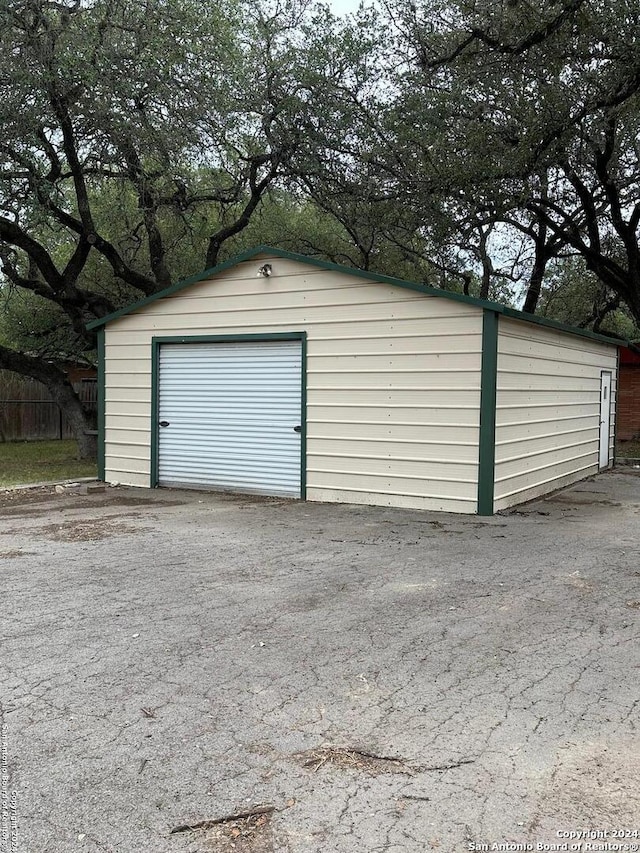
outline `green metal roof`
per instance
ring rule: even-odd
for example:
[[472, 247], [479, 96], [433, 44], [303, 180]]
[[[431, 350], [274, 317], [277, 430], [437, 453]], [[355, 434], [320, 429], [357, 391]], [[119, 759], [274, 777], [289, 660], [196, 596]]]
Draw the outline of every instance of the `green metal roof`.
[[572, 334], [619, 346], [625, 345], [626, 341], [571, 326], [549, 319], [525, 313], [497, 303], [392, 277], [341, 265], [272, 247], [261, 245], [244, 252], [212, 268], [178, 282], [156, 293], [135, 302], [121, 309], [87, 324], [87, 329], [96, 329], [124, 316], [135, 312], [158, 300], [169, 297], [194, 284], [211, 278], [221, 272], [241, 263], [263, 255], [291, 260], [326, 270], [333, 271], [372, 281], [415, 291], [425, 295], [453, 300], [496, 312], [510, 318]]

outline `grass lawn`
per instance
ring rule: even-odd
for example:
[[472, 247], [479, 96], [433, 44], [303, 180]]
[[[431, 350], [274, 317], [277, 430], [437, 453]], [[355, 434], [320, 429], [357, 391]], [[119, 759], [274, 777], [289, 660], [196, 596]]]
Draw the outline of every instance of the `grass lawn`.
[[95, 462], [77, 461], [77, 452], [75, 440], [51, 441], [15, 442], [0, 443], [0, 487], [24, 484], [35, 482], [59, 480], [96, 476], [97, 470]]
[[640, 439], [633, 439], [635, 440], [622, 441], [618, 441], [616, 445], [616, 456], [632, 458], [640, 458]]

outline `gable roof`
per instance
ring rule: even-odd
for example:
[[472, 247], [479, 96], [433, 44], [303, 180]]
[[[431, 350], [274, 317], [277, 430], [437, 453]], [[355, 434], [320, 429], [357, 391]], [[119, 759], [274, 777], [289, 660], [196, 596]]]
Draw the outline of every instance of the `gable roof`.
[[380, 274], [362, 270], [263, 245], [259, 245], [233, 257], [227, 261], [183, 280], [114, 312], [87, 324], [87, 328], [91, 330], [101, 327], [121, 317], [135, 312], [158, 300], [169, 297], [194, 284], [211, 278], [223, 271], [262, 255], [286, 259], [310, 265], [318, 268], [415, 291], [425, 295], [453, 300], [496, 312], [510, 318], [537, 325], [619, 346], [625, 345], [626, 341], [564, 324], [550, 319], [528, 314], [498, 303]]

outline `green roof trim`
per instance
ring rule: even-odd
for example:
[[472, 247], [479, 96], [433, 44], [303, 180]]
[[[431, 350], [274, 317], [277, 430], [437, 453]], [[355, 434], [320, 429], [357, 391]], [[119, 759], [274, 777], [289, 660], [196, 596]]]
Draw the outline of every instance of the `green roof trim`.
[[626, 341], [564, 324], [557, 321], [525, 313], [501, 304], [384, 275], [358, 269], [264, 245], [259, 245], [240, 254], [214, 267], [180, 281], [166, 288], [114, 312], [87, 324], [88, 330], [96, 329], [122, 317], [135, 312], [158, 300], [166, 298], [192, 285], [211, 278], [218, 274], [239, 264], [253, 259], [261, 255], [267, 255], [307, 264], [324, 270], [333, 271], [367, 280], [411, 290], [430, 296], [448, 299], [496, 312], [512, 319], [547, 327], [559, 331], [619, 346], [627, 345]]

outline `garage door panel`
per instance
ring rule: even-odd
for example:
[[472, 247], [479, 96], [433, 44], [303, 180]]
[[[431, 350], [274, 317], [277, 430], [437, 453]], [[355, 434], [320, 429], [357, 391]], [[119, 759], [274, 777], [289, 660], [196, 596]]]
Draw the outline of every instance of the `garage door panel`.
[[263, 453], [266, 438], [270, 445], [280, 445], [288, 447], [292, 444], [288, 434], [292, 427], [287, 423], [287, 430], [263, 429], [256, 422], [256, 428], [252, 430], [245, 425], [242, 429], [231, 424], [228, 429], [218, 429], [213, 425], [205, 423], [204, 424], [192, 425], [190, 429], [171, 426], [172, 438], [176, 443], [176, 448], [179, 448], [178, 439], [184, 441], [186, 450], [190, 448], [197, 449], [212, 450], [212, 442], [217, 441], [224, 442], [226, 447], [236, 447], [247, 451], [251, 442], [255, 441], [258, 453]]
[[277, 461], [279, 470], [286, 468], [292, 471], [300, 471], [297, 462], [291, 461], [288, 448], [282, 447], [279, 452], [273, 452], [269, 457], [268, 463], [264, 463], [264, 454], [257, 450], [253, 453], [244, 451], [240, 448], [233, 450], [226, 455], [221, 452], [212, 452], [203, 448], [186, 449], [181, 452], [173, 453], [168, 462], [180, 463], [181, 468], [191, 467], [195, 464], [205, 467], [215, 464], [216, 470], [235, 468], [239, 470], [250, 465], [261, 470], [269, 470]]
[[170, 344], [161, 345], [159, 364], [159, 420], [169, 425], [159, 428], [158, 472], [160, 485], [188, 485], [300, 497], [301, 465], [301, 435], [293, 429], [301, 424], [302, 355], [300, 341], [270, 341], [266, 342]]
[[232, 488], [236, 487], [240, 490], [246, 489], [250, 485], [256, 486], [262, 484], [265, 477], [269, 476], [270, 485], [277, 484], [284, 488], [289, 481], [290, 475], [297, 470], [294, 465], [288, 469], [281, 465], [278, 475], [273, 474], [271, 467], [256, 465], [254, 460], [247, 461], [243, 464], [219, 464], [213, 473], [205, 469], [196, 459], [182, 462], [181, 473], [189, 474], [188, 478], [181, 477], [173, 482], [178, 482], [187, 485], [191, 482], [201, 482], [222, 488]]
[[[266, 389], [263, 384], [252, 386], [245, 384], [242, 389], [213, 385], [208, 390], [211, 395], [217, 394], [226, 396], [224, 402], [225, 407], [224, 412], [213, 412], [207, 409], [198, 409], [197, 401], [189, 411], [189, 420], [199, 411], [203, 411], [213, 417], [229, 418], [234, 410], [250, 413], [255, 410], [253, 404], [257, 398], [266, 403], [273, 401], [273, 393]], [[184, 413], [184, 403], [193, 404], [195, 394], [200, 394], [201, 386], [191, 388], [183, 388], [173, 394], [171, 400], [165, 402], [167, 411], [174, 411], [179, 415]], [[300, 399], [300, 391], [282, 392], [278, 396], [278, 402], [287, 401], [295, 405]], [[274, 410], [273, 414], [276, 418], [279, 410]], [[251, 400], [247, 400], [247, 394], [251, 394]]]

